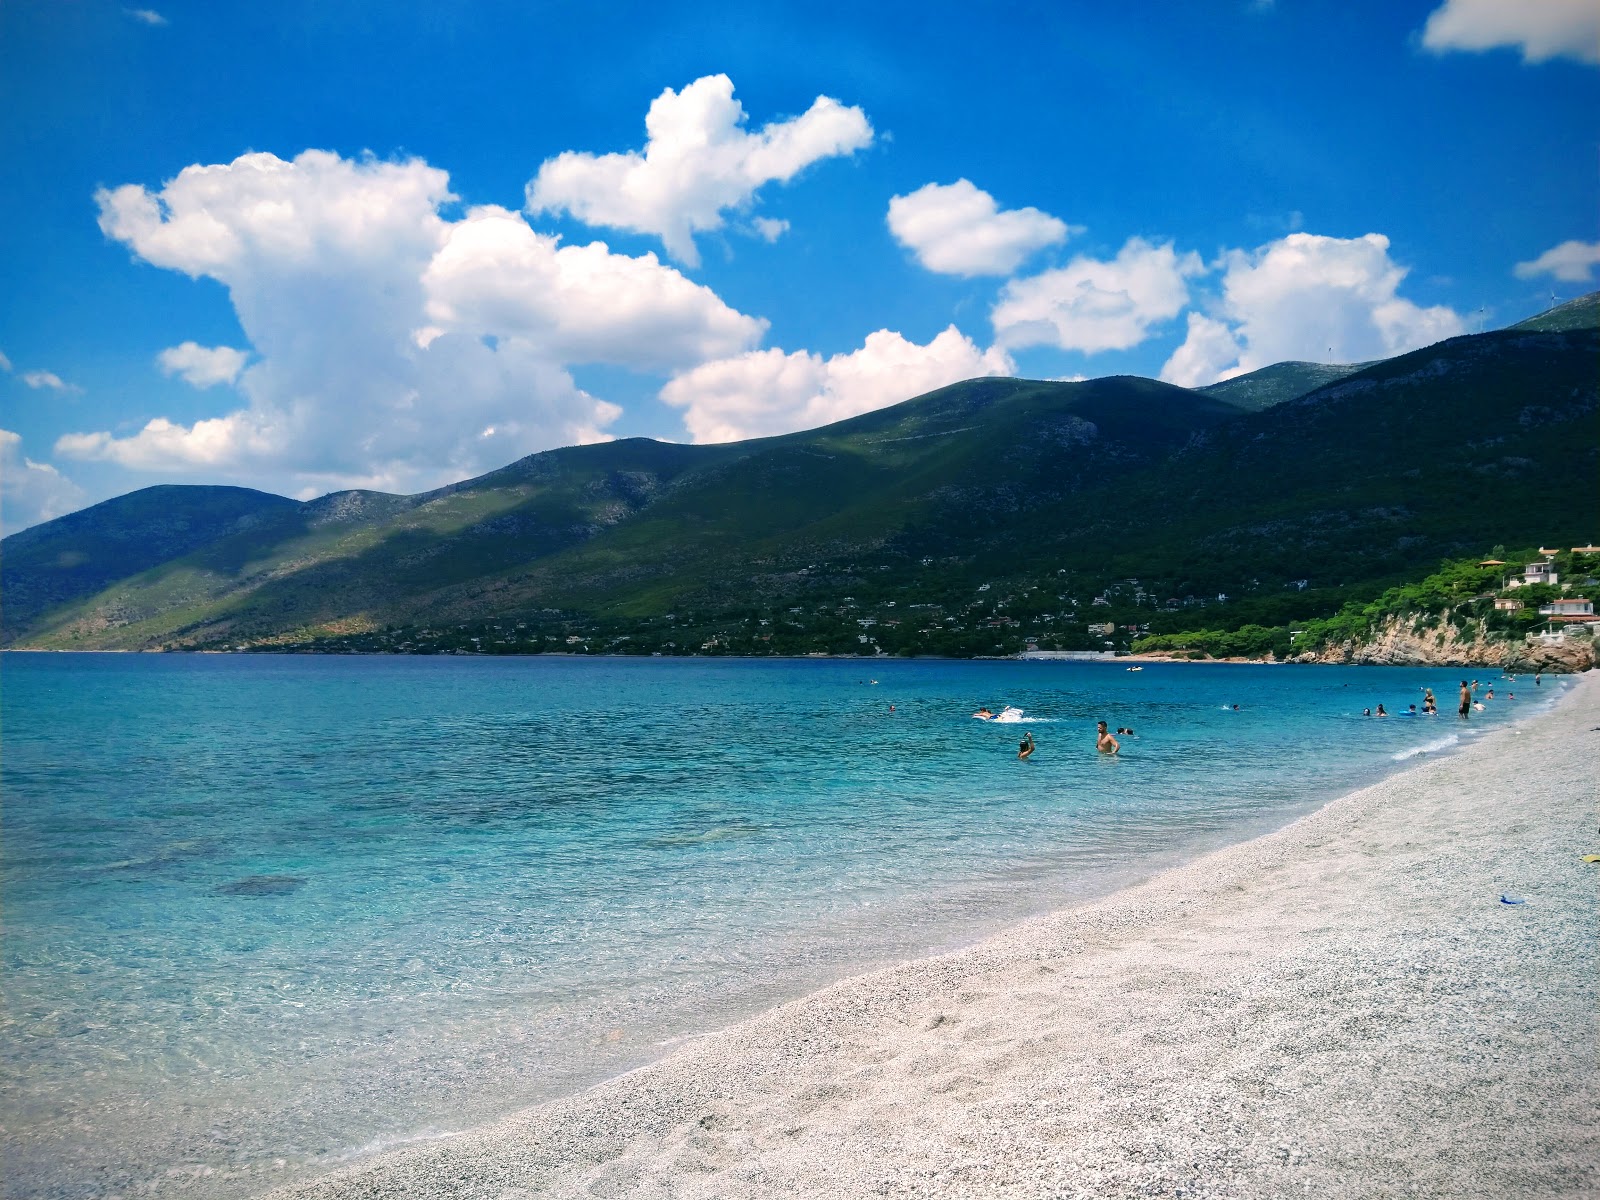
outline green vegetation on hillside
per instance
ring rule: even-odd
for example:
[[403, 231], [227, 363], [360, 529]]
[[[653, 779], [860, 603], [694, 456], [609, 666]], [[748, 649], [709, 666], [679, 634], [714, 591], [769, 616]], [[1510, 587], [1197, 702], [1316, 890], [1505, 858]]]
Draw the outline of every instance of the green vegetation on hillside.
[[[1136, 636], [1206, 631], [1259, 641], [1415, 578], [1419, 563], [1461, 556], [1486, 542], [1587, 541], [1597, 528], [1596, 331], [1510, 331], [1464, 337], [1367, 367], [1293, 400], [1248, 414], [1213, 396], [1135, 377], [1071, 383], [976, 379], [817, 430], [727, 445], [683, 446], [636, 439], [540, 453], [488, 475], [417, 497], [342, 492], [304, 505], [272, 496], [263, 512], [146, 560], [127, 560], [89, 587], [62, 588], [62, 563], [94, 541], [126, 541], [144, 527], [125, 497], [4, 541], [5, 642], [44, 648], [458, 648], [478, 642], [527, 649], [603, 645], [645, 652], [1011, 653], [1028, 645], [1065, 649], [1125, 648]], [[224, 489], [167, 489], [173, 519], [200, 519]], [[13, 595], [54, 597], [35, 608], [9, 603]]]
[[1370, 362], [1357, 364], [1321, 364], [1298, 361], [1289, 361], [1275, 364], [1237, 377], [1197, 389], [1203, 393], [1247, 411], [1256, 412], [1299, 397], [1374, 365]]
[[[1134, 651], [1211, 658], [1288, 658], [1366, 641], [1387, 626], [1401, 622], [1414, 629], [1431, 630], [1448, 621], [1459, 630], [1477, 629], [1487, 636], [1517, 642], [1549, 619], [1539, 613], [1539, 606], [1571, 592], [1574, 585], [1591, 600], [1595, 576], [1600, 573], [1600, 554], [1565, 551], [1547, 557], [1530, 548], [1507, 555], [1503, 547], [1496, 547], [1487, 560], [1472, 558], [1443, 562], [1437, 571], [1420, 580], [1389, 588], [1367, 602], [1351, 601], [1333, 614], [1289, 625], [1267, 626], [1251, 624], [1230, 628], [1207, 628], [1143, 637], [1134, 644]], [[1526, 563], [1549, 559], [1554, 564], [1561, 586], [1520, 583]], [[1496, 608], [1496, 598], [1517, 602], [1521, 607], [1511, 610]]]

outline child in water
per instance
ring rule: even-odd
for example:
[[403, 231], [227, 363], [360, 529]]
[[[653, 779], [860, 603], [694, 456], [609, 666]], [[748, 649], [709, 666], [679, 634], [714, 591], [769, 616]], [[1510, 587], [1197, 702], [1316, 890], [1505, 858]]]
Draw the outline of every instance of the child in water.
[[1018, 756], [1019, 760], [1025, 760], [1031, 756], [1035, 748], [1035, 744], [1030, 731], [1025, 733], [1019, 745]]

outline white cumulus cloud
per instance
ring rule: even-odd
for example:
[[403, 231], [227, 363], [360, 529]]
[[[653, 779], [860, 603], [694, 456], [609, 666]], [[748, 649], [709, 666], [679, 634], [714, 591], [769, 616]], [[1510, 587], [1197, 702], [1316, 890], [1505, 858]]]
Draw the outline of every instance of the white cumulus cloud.
[[1448, 0], [1428, 17], [1423, 33], [1423, 46], [1438, 53], [1454, 50], [1480, 51], [1507, 46], [1520, 49], [1525, 62], [1536, 63], [1562, 56], [1600, 65], [1600, 5], [1593, 0]]
[[236, 380], [249, 358], [248, 352], [224, 346], [204, 347], [192, 341], [186, 341], [177, 346], [164, 349], [157, 357], [157, 364], [166, 375], [178, 375], [194, 387], [203, 389], [222, 384], [231, 384]]
[[527, 209], [532, 214], [565, 212], [590, 225], [611, 227], [659, 236], [671, 256], [693, 266], [700, 262], [693, 234], [722, 228], [725, 211], [745, 208], [765, 183], [789, 180], [813, 162], [851, 153], [872, 143], [873, 129], [862, 111], [823, 95], [801, 116], [768, 124], [754, 134], [743, 128], [746, 115], [726, 74], [699, 78], [678, 92], [668, 88], [651, 103], [646, 118], [647, 141], [644, 150], [598, 155], [570, 150], [544, 162], [526, 190]]
[[1600, 264], [1600, 242], [1586, 242], [1569, 240], [1549, 249], [1533, 260], [1516, 264], [1513, 270], [1517, 278], [1526, 279], [1547, 275], [1564, 282], [1590, 282], [1594, 279], [1596, 266]]
[[991, 314], [998, 343], [1009, 348], [1046, 345], [1090, 353], [1131, 348], [1150, 337], [1154, 326], [1175, 317], [1188, 303], [1188, 279], [1205, 269], [1195, 253], [1178, 254], [1171, 244], [1156, 245], [1137, 237], [1129, 240], [1113, 260], [1100, 260], [1081, 255], [1063, 267], [1008, 282]]
[[941, 273], [967, 276], [1011, 274], [1028, 257], [1044, 247], [1063, 242], [1073, 230], [1059, 219], [1033, 207], [1001, 211], [993, 197], [964, 178], [949, 186], [931, 183], [907, 195], [890, 198], [887, 221], [894, 238], [914, 253], [924, 269]]
[[155, 27], [161, 27], [169, 24], [168, 19], [159, 12], [149, 8], [124, 8], [123, 11], [128, 17], [141, 23]]
[[21, 381], [32, 390], [49, 390], [64, 394], [74, 394], [83, 391], [80, 387], [66, 382], [56, 373], [46, 370], [31, 370], [20, 374]]
[[[441, 214], [453, 198], [446, 173], [419, 160], [388, 162], [309, 150], [289, 162], [265, 153], [244, 155], [228, 164], [190, 166], [158, 191], [130, 185], [99, 193], [101, 229], [147, 262], [224, 283], [254, 356], [235, 376], [245, 406], [189, 425], [158, 416], [127, 437], [99, 430], [68, 434], [56, 442], [62, 456], [112, 461], [134, 469], [243, 476], [293, 493], [356, 486], [411, 491], [453, 481], [551, 446], [601, 440], [621, 409], [578, 388], [568, 367], [585, 362], [666, 371], [741, 351], [758, 342], [766, 327], [654, 258], [617, 255], [600, 243], [565, 248], [506, 209], [479, 207], [454, 220]], [[222, 374], [231, 364], [215, 349], [173, 347], [175, 368]]]
[[1354, 362], [1389, 357], [1460, 334], [1466, 329], [1460, 315], [1445, 306], [1423, 308], [1397, 294], [1407, 270], [1389, 258], [1389, 239], [1375, 232], [1350, 240], [1299, 232], [1250, 251], [1230, 250], [1222, 258], [1221, 299], [1214, 316], [1190, 315], [1186, 340], [1163, 366], [1161, 379], [1185, 386], [1199, 386], [1288, 360]]
[[82, 489], [50, 465], [32, 460], [23, 453], [21, 436], [14, 432], [0, 429], [0, 534], [9, 534], [76, 510], [84, 505], [86, 497]]
[[731, 309], [711, 290], [660, 264], [653, 253], [636, 258], [614, 254], [602, 243], [562, 247], [554, 236], [537, 233], [518, 215], [501, 208], [483, 206], [453, 225], [423, 274], [428, 316], [434, 327], [526, 339], [566, 363], [606, 362], [645, 369], [670, 368], [732, 354], [760, 342], [767, 324]]
[[698, 366], [673, 378], [661, 391], [662, 400], [684, 410], [685, 425], [696, 443], [723, 442], [809, 429], [887, 406], [964, 379], [1015, 372], [1008, 354], [996, 348], [982, 350], [952, 325], [923, 346], [910, 341], [897, 332], [882, 329], [868, 336], [860, 349], [828, 358], [804, 351], [760, 350]]

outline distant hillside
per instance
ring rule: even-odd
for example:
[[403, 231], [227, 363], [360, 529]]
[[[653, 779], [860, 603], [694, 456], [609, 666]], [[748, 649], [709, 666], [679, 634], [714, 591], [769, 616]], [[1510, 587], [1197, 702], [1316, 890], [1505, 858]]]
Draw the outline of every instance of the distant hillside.
[[279, 496], [239, 487], [162, 485], [139, 490], [6, 537], [0, 557], [0, 592], [6, 629], [27, 628], [43, 611], [97, 593], [114, 583], [190, 553], [221, 538], [257, 530], [274, 518], [301, 508], [298, 502]]
[[1296, 398], [1362, 370], [1374, 364], [1370, 362], [1357, 364], [1321, 364], [1299, 361], [1289, 361], [1276, 364], [1221, 382], [1197, 389], [1203, 393], [1247, 411], [1255, 412]]
[[1550, 332], [1581, 329], [1600, 329], [1600, 290], [1558, 305], [1535, 316], [1513, 325], [1510, 329]]
[[[255, 497], [243, 518], [190, 523], [186, 536], [119, 559], [103, 548], [126, 537], [154, 488], [6, 539], [4, 633], [8, 644], [64, 648], [279, 645], [412, 649], [452, 645], [553, 646], [600, 644], [631, 652], [740, 647], [740, 652], [1000, 652], [1034, 634], [1064, 648], [1126, 643], [1128, 630], [1181, 631], [1188, 606], [1218, 605], [1217, 622], [1279, 624], [1317, 615], [1485, 544], [1587, 543], [1598, 529], [1596, 379], [1600, 332], [1511, 330], [1461, 337], [1365, 368], [1254, 413], [1212, 395], [1129, 376], [1073, 383], [976, 379], [820, 429], [727, 445], [689, 446], [634, 439], [540, 453], [479, 478], [415, 497], [343, 492], [305, 504], [235, 489], [174, 489], [156, 509], [201, 513], [220, 491]], [[104, 561], [96, 578], [81, 572], [76, 554]]]

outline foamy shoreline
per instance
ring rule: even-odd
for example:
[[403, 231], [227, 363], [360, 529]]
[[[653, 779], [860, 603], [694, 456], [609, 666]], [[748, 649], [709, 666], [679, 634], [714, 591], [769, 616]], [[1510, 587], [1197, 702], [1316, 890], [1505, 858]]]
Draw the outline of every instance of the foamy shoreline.
[[276, 1194], [297, 1197], [618, 1195], [704, 1197], [802, 1195], [1213, 1196], [1573, 1196], [1592, 1188], [1600, 1152], [1591, 1058], [1597, 1035], [1595, 886], [1600, 870], [1578, 856], [1600, 850], [1594, 823], [1594, 748], [1600, 744], [1600, 677], [1589, 673], [1556, 708], [1344, 797], [1278, 831], [1207, 856], [1093, 903], [1031, 921], [966, 949], [855, 977], [684, 1046], [656, 1064], [461, 1136], [389, 1152]]

